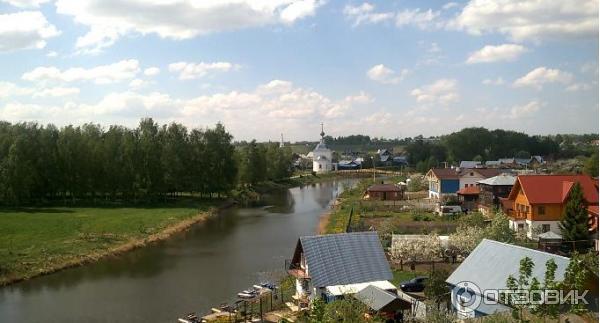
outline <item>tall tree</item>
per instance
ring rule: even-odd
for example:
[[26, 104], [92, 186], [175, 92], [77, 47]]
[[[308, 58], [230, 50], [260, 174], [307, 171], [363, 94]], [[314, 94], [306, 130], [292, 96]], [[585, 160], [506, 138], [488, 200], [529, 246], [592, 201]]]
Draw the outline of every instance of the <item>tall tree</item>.
[[559, 225], [562, 235], [564, 241], [572, 241], [587, 240], [589, 237], [589, 231], [588, 218], [587, 205], [584, 198], [582, 189], [580, 184], [577, 181], [570, 190], [567, 202], [563, 214], [563, 218], [560, 222]]

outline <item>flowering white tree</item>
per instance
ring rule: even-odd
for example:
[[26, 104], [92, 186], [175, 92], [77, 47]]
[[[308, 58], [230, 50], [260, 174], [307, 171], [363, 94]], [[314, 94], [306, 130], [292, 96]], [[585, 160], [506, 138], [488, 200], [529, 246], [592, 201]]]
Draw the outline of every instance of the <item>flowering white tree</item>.
[[485, 236], [485, 229], [475, 226], [470, 226], [462, 225], [457, 228], [456, 232], [449, 236], [449, 241], [448, 252], [452, 255], [456, 255], [467, 256], [481, 241]]
[[391, 253], [392, 259], [396, 261], [402, 260], [403, 261], [430, 261], [441, 258], [443, 254], [443, 249], [440, 238], [434, 233], [427, 235], [397, 235], [392, 238]]

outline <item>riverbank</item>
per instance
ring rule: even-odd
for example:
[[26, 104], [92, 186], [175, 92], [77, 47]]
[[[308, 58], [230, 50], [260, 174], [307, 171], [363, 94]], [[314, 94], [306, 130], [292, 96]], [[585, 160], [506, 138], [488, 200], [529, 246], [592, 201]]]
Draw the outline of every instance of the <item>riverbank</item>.
[[0, 209], [0, 286], [6, 285], [38, 276], [55, 272], [66, 268], [83, 265], [107, 257], [123, 253], [159, 241], [164, 240], [179, 232], [185, 231], [194, 224], [204, 221], [229, 203], [222, 201], [216, 202], [211, 201], [196, 203], [187, 202], [167, 205], [140, 207], [72, 208], [49, 207], [39, 208]]

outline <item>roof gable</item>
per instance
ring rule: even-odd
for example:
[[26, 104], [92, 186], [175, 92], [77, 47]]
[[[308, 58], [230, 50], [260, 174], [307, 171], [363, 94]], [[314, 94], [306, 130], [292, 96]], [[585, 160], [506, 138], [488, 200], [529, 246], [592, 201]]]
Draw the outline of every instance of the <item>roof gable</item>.
[[445, 168], [433, 168], [425, 175], [430, 177], [432, 176], [437, 178], [441, 180], [444, 179], [458, 179], [459, 177], [459, 173], [455, 170], [457, 169]]
[[532, 277], [536, 277], [539, 281], [543, 281], [546, 269], [546, 262], [552, 258], [557, 265], [556, 276], [556, 281], [562, 281], [570, 259], [565, 257], [491, 240], [483, 239], [482, 241], [450, 276], [445, 282], [455, 285], [463, 281], [468, 281], [477, 285], [480, 290], [493, 289], [502, 289], [506, 288], [506, 281], [509, 275], [517, 278], [519, 274], [520, 260], [528, 256], [535, 265], [532, 271]]
[[298, 239], [305, 256], [310, 276], [315, 287], [320, 287], [351, 284], [392, 279], [392, 274], [380, 241], [377, 232], [358, 232], [349, 233], [302, 237]]

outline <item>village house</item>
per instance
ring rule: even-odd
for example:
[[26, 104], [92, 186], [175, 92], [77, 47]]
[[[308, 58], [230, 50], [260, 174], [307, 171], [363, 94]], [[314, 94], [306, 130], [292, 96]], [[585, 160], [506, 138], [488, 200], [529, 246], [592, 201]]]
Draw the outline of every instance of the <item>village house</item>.
[[480, 192], [480, 188], [477, 186], [468, 186], [460, 189], [457, 192], [458, 199], [462, 206], [463, 210], [469, 211], [476, 210], [477, 208]]
[[393, 277], [377, 232], [355, 232], [349, 233], [299, 237], [292, 259], [286, 265], [289, 274], [296, 278], [296, 291], [294, 298], [301, 306], [308, 306], [314, 299], [319, 298], [329, 302], [354, 294], [371, 285], [383, 290], [396, 293], [396, 288], [390, 281]]
[[598, 188], [592, 178], [586, 175], [519, 175], [508, 197], [502, 201], [504, 213], [508, 215], [511, 228], [516, 231], [524, 230], [530, 239], [536, 239], [536, 234], [552, 231], [560, 235], [559, 223], [562, 219], [564, 209], [573, 185], [577, 182], [581, 185], [585, 201], [590, 207], [590, 213], [598, 203]]
[[353, 160], [340, 160], [338, 163], [338, 170], [354, 170], [359, 169], [361, 168], [361, 164]]
[[375, 184], [368, 187], [365, 193], [363, 198], [368, 200], [391, 201], [399, 200], [403, 199], [404, 191], [402, 187], [392, 184]]
[[385, 166], [391, 166], [392, 164], [392, 153], [387, 149], [379, 149], [378, 148], [377, 153], [379, 156], [380, 162]]
[[[483, 239], [482, 241], [450, 276], [446, 281], [453, 290], [451, 297], [452, 304], [459, 318], [464, 319], [473, 318], [512, 310], [509, 306], [502, 304], [500, 299], [495, 299], [493, 294], [488, 293], [484, 296], [483, 291], [507, 289], [506, 281], [509, 276], [519, 277], [520, 261], [527, 256], [533, 261], [532, 278], [535, 277], [538, 281], [543, 282], [545, 274], [547, 261], [553, 259], [557, 266], [555, 276], [556, 281], [562, 281], [570, 259], [565, 257], [519, 246]], [[594, 296], [597, 298], [597, 288]], [[487, 296], [487, 302], [482, 300]]]
[[478, 209], [482, 214], [487, 215], [491, 214], [496, 209], [500, 210], [501, 208], [500, 198], [507, 198], [516, 180], [516, 177], [509, 174], [504, 173], [487, 179], [478, 181], [479, 192], [478, 205]]
[[425, 177], [429, 185], [429, 198], [433, 198], [440, 199], [450, 195], [456, 195], [461, 188], [471, 187], [475, 187], [478, 181], [495, 176], [500, 174], [500, 170], [488, 168], [470, 168], [466, 169], [458, 168], [434, 168], [427, 173]]

